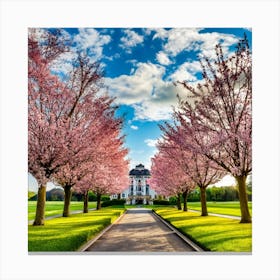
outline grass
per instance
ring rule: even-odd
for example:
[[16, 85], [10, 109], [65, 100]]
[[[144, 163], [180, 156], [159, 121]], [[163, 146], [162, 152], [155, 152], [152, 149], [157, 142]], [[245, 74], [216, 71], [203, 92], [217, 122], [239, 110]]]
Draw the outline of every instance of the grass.
[[[207, 205], [208, 213], [212, 213], [228, 215], [237, 216], [241, 216], [240, 207], [239, 201], [230, 201], [226, 202], [207, 202]], [[200, 202], [188, 202], [188, 207], [189, 209], [201, 211], [201, 206]], [[252, 202], [249, 202], [248, 204], [250, 213], [252, 216]]]
[[[177, 228], [205, 249], [216, 252], [252, 252], [252, 224], [240, 224], [238, 220], [211, 216], [201, 217], [200, 213], [179, 211], [173, 206], [150, 205], [142, 207], [151, 208]], [[83, 244], [92, 238], [117, 218], [126, 208], [137, 207], [137, 206], [126, 205], [124, 206], [116, 206], [103, 208], [98, 211], [91, 211], [86, 214], [73, 214], [69, 217], [65, 218], [61, 217], [45, 221], [45, 226], [28, 226], [28, 247], [30, 252], [40, 252], [75, 251]], [[240, 216], [239, 202], [207, 202], [209, 212], [236, 216]], [[63, 202], [48, 201], [46, 204], [46, 217], [59, 214], [62, 214]], [[36, 208], [36, 202], [29, 201], [28, 204], [28, 220], [34, 219]], [[71, 211], [79, 210], [83, 210], [83, 202], [77, 202], [71, 201]], [[188, 209], [200, 210], [200, 202], [188, 202]], [[89, 208], [96, 208], [96, 202], [89, 202]], [[253, 205], [249, 202], [250, 212]]]
[[155, 212], [197, 243], [202, 247], [207, 250], [215, 252], [252, 252], [252, 224], [242, 224], [237, 220], [212, 216], [208, 216], [204, 217], [200, 216], [200, 213], [179, 211], [175, 209], [167, 208], [155, 209]]
[[[62, 215], [63, 209], [63, 201], [46, 201], [45, 217], [47, 217], [60, 214]], [[36, 201], [28, 201], [28, 220], [32, 220], [35, 218], [36, 210]], [[70, 211], [81, 210], [83, 210], [83, 202], [71, 201], [70, 207]], [[89, 209], [92, 208], [96, 208], [96, 202], [89, 202]]]
[[98, 211], [94, 211], [84, 214], [74, 214], [69, 217], [61, 217], [46, 221], [44, 226], [36, 226], [28, 225], [28, 248], [29, 252], [42, 252], [71, 251], [75, 251], [86, 242], [92, 238], [114, 221], [124, 212], [124, 209], [116, 209], [108, 207]]

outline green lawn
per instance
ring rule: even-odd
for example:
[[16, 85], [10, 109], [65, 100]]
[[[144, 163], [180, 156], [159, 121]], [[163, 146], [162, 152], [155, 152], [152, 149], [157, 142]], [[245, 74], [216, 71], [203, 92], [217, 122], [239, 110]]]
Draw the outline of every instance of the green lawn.
[[[207, 250], [219, 252], [252, 252], [252, 229], [251, 224], [241, 224], [236, 220], [211, 216], [201, 218], [200, 213], [179, 211], [173, 206], [161, 206], [152, 205], [143, 207], [151, 208], [181, 231]], [[69, 217], [65, 218], [61, 217], [45, 221], [45, 226], [28, 226], [28, 247], [30, 252], [61, 251], [75, 251], [83, 244], [92, 238], [113, 221], [128, 208], [136, 206], [116, 206], [103, 208], [99, 211], [92, 211], [86, 214], [73, 214]], [[214, 213], [226, 214], [240, 217], [239, 202], [208, 202], [208, 211]], [[62, 214], [63, 202], [48, 201], [46, 204], [46, 217], [58, 214]], [[36, 208], [36, 202], [28, 202], [28, 220], [34, 219]], [[71, 211], [79, 210], [83, 210], [83, 202], [75, 202], [71, 201]], [[190, 202], [187, 207], [190, 209], [200, 210], [200, 202]], [[96, 208], [96, 202], [89, 202], [89, 208]], [[253, 206], [249, 202], [250, 211]]]
[[44, 252], [49, 251], [53, 252], [60, 251], [75, 251], [85, 243], [96, 235], [120, 216], [124, 211], [124, 209], [116, 209], [108, 207], [98, 211], [91, 211], [90, 213], [82, 214], [74, 214], [69, 217], [61, 217], [46, 221], [44, 226], [36, 226], [28, 225], [28, 248], [29, 252]]
[[[237, 216], [241, 216], [240, 210], [240, 206], [239, 201], [229, 201], [227, 202], [207, 202], [207, 205], [208, 213], [214, 213], [228, 215]], [[189, 209], [201, 211], [201, 206], [200, 202], [190, 202], [189, 201], [188, 206]], [[248, 203], [249, 207], [249, 210], [252, 216], [252, 202], [250, 202]]]
[[215, 252], [252, 252], [252, 224], [242, 224], [237, 220], [212, 216], [202, 217], [199, 213], [178, 211], [177, 209], [165, 208], [157, 209], [154, 211], [193, 240], [205, 249]]
[[[60, 214], [62, 215], [63, 209], [63, 201], [46, 201], [45, 217], [47, 217], [55, 215]], [[36, 208], [36, 201], [28, 201], [28, 220], [32, 220], [35, 218]], [[70, 211], [81, 210], [83, 210], [83, 202], [71, 201], [70, 207]], [[89, 209], [92, 208], [96, 208], [96, 202], [89, 202]]]

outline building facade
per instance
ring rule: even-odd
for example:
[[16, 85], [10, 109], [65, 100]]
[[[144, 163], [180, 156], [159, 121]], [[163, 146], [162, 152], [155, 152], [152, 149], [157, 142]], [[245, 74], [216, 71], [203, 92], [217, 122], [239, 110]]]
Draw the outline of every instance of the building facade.
[[[149, 185], [147, 180], [151, 177], [150, 172], [147, 168], [146, 170], [144, 166], [145, 165], [139, 164], [134, 169], [130, 170], [129, 175], [130, 184], [128, 188], [124, 191], [121, 194], [121, 199], [125, 199], [126, 200], [126, 204], [136, 205], [137, 204], [145, 204], [143, 205], [151, 204], [153, 203], [153, 199], [155, 199], [157, 194], [156, 193], [153, 189], [151, 189]], [[115, 195], [111, 198], [116, 198]]]

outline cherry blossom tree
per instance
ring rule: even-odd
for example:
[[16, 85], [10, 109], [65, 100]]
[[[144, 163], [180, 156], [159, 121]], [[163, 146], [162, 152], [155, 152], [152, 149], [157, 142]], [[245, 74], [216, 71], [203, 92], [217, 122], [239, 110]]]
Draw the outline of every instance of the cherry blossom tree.
[[177, 158], [172, 156], [168, 153], [168, 148], [163, 148], [163, 144], [166, 147], [167, 145], [166, 143], [162, 143], [158, 145], [159, 153], [155, 155], [152, 159], [151, 178], [149, 182], [154, 189], [159, 193], [166, 196], [175, 195], [177, 196], [177, 204], [178, 210], [181, 210], [181, 194], [183, 198], [183, 210], [187, 212], [187, 197], [190, 192], [194, 189], [195, 185], [191, 178], [184, 172], [180, 163]]
[[[68, 149], [69, 160], [57, 173], [53, 175], [55, 181], [63, 187], [65, 192], [64, 209], [63, 216], [69, 216], [69, 210], [72, 188], [84, 194], [85, 198], [84, 211], [87, 212], [87, 194], [90, 189], [97, 193], [97, 208], [100, 209], [100, 202], [101, 194], [113, 192], [118, 184], [117, 180], [124, 180], [128, 175], [128, 169], [125, 174], [120, 167], [128, 163], [123, 159], [127, 154], [127, 150], [122, 148], [123, 142], [120, 136], [120, 129], [122, 122], [120, 119], [113, 118], [114, 110], [110, 105], [111, 99], [110, 102], [106, 102], [100, 112], [100, 116], [93, 121], [91, 111], [93, 106], [86, 110], [87, 114], [91, 118], [91, 122], [85, 122], [85, 116], [83, 116], [82, 128], [79, 128], [80, 132], [72, 128], [72, 135], [68, 141]], [[114, 174], [115, 178], [114, 182], [110, 174]], [[97, 107], [94, 111], [97, 118]], [[97, 103], [101, 106], [100, 102]]]
[[119, 193], [126, 189], [129, 182], [128, 173], [129, 171], [128, 160], [124, 160], [128, 153], [128, 150], [122, 147], [123, 143], [123, 138], [116, 138], [111, 140], [107, 148], [105, 148], [106, 153], [104, 153], [105, 159], [97, 166], [93, 175], [93, 186], [92, 190], [96, 193], [97, 199], [97, 210], [101, 209], [101, 195], [106, 194], [112, 194]]
[[67, 137], [65, 143], [65, 153], [68, 158], [67, 162], [53, 174], [53, 180], [63, 187], [65, 194], [63, 216], [65, 217], [69, 216], [69, 210], [71, 198], [72, 188], [79, 181], [90, 172], [90, 169], [95, 167], [93, 162], [96, 162], [96, 158], [100, 157], [103, 152], [100, 147], [103, 139], [108, 131], [107, 127], [109, 122], [114, 122], [106, 116], [107, 110], [111, 110], [110, 107], [112, 100], [104, 98], [102, 98], [102, 102], [99, 97], [97, 100], [88, 99], [87, 104], [81, 103], [82, 104], [77, 103], [76, 107], [68, 121]]
[[202, 217], [208, 215], [207, 209], [206, 198], [206, 189], [209, 185], [217, 182], [223, 178], [227, 174], [222, 169], [213, 162], [203, 155], [195, 152], [187, 148], [189, 147], [181, 145], [182, 141], [187, 141], [185, 140], [191, 141], [192, 140], [189, 136], [184, 134], [184, 130], [180, 126], [172, 125], [165, 123], [165, 125], [161, 125], [160, 127], [163, 132], [163, 136], [164, 141], [162, 141], [158, 144], [159, 150], [164, 150], [167, 155], [174, 160], [184, 173], [192, 180], [193, 184], [200, 188], [201, 212]]
[[[114, 117], [115, 109], [112, 105], [113, 99], [98, 91], [102, 85], [102, 72], [98, 63], [92, 62], [83, 54], [77, 54], [77, 60], [73, 62], [73, 69], [68, 73], [53, 75], [51, 69], [53, 61], [65, 50], [58, 35], [54, 32], [44, 32], [45, 39], [40, 37], [37, 41], [30, 33], [29, 42], [29, 74], [28, 79], [29, 139], [29, 171], [37, 180], [40, 186], [38, 196], [36, 215], [34, 225], [43, 225], [46, 189], [46, 182], [52, 181], [61, 185], [64, 189], [65, 195], [63, 216], [68, 216], [71, 197], [71, 188], [78, 182], [82, 181], [92, 169], [96, 169], [98, 164], [108, 171], [110, 164], [110, 157], [118, 154], [119, 163], [122, 167], [126, 161], [119, 155], [126, 156], [127, 150], [120, 148], [124, 141], [120, 135], [121, 120]], [[107, 188], [112, 187], [112, 179], [109, 185], [107, 181]], [[92, 181], [92, 185], [97, 184]]]
[[[188, 97], [186, 100], [180, 100], [180, 105], [175, 117], [185, 132], [185, 139], [181, 138], [180, 145], [195, 152], [201, 154], [235, 177], [238, 186], [242, 223], [251, 223], [251, 218], [248, 207], [248, 200], [246, 190], [246, 179], [252, 170], [252, 64], [251, 53], [248, 44], [247, 37], [239, 41], [235, 54], [226, 58], [220, 45], [216, 46], [216, 59], [213, 61], [207, 58], [201, 61], [202, 71], [204, 80], [195, 87], [186, 82], [178, 82], [177, 84], [182, 85], [186, 90]], [[193, 141], [185, 141], [190, 137]]]
[[[174, 182], [170, 175], [170, 169], [167, 169], [171, 167], [168, 164], [168, 159], [163, 158], [162, 154], [157, 153], [152, 159], [151, 173], [151, 177], [148, 182], [149, 182], [150, 186], [158, 193], [162, 195], [167, 196], [175, 195], [177, 198], [177, 206], [178, 210], [181, 210], [181, 191], [178, 187]], [[168, 175], [167, 176], [166, 172], [169, 171]]]
[[62, 165], [63, 161], [62, 152], [63, 146], [62, 139], [64, 139], [64, 122], [57, 117], [64, 114], [64, 108], [59, 105], [64, 103], [66, 94], [65, 86], [59, 80], [59, 79], [50, 73], [49, 68], [50, 63], [68, 49], [59, 41], [57, 34], [47, 32], [43, 34], [41, 45], [36, 38], [32, 29], [29, 34], [28, 43], [28, 171], [37, 179], [39, 186], [35, 220], [34, 225], [44, 225], [44, 214], [46, 194], [46, 185], [54, 171]]

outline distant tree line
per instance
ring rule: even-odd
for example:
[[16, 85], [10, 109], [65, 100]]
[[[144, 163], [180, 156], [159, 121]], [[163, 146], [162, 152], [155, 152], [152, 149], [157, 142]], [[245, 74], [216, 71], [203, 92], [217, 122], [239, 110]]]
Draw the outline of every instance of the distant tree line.
[[[236, 187], [234, 186], [222, 187], [218, 187], [212, 186], [214, 187], [208, 188], [206, 190], [206, 195], [207, 201], [237, 201], [239, 200], [238, 191]], [[198, 187], [197, 186], [188, 196], [188, 201], [191, 202], [199, 202], [200, 200], [200, 192]], [[250, 182], [248, 185], [247, 183], [247, 190], [248, 200], [252, 202], [252, 187]], [[177, 197], [170, 197], [169, 200], [170, 203], [176, 205]]]
[[[54, 188], [49, 191], [46, 192], [46, 201], [63, 201], [64, 199], [64, 192], [62, 189], [58, 188]], [[82, 194], [77, 192], [73, 192], [72, 194], [71, 201], [83, 201], [84, 199], [83, 195]], [[97, 201], [97, 195], [91, 191], [89, 191], [88, 197], [88, 201]], [[33, 192], [29, 192], [28, 194], [29, 198], [28, 197], [29, 201], [37, 201], [37, 194]], [[110, 197], [107, 195], [102, 195], [101, 197], [101, 201], [105, 201], [110, 200]]]

